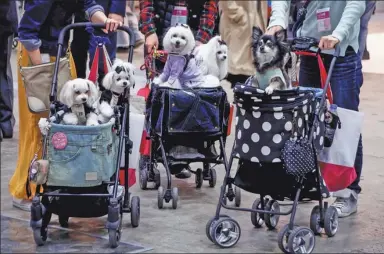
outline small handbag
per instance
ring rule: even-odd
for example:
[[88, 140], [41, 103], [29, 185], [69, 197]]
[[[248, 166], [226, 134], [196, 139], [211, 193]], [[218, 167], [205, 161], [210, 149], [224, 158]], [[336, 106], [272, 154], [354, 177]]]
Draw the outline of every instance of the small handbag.
[[[287, 173], [294, 176], [298, 178], [303, 177], [310, 172], [316, 169], [315, 153], [314, 148], [312, 143], [306, 136], [299, 138], [295, 139], [291, 137], [289, 140], [287, 140], [282, 150], [281, 157], [285, 169]], [[294, 121], [293, 125], [296, 126], [296, 124]], [[294, 128], [291, 129], [294, 130]]]
[[[27, 98], [27, 103], [30, 111], [37, 114], [48, 111], [50, 107], [50, 94], [53, 75], [55, 65], [54, 61], [49, 63], [47, 63], [31, 66], [20, 66], [20, 72], [22, 77], [26, 92]], [[57, 90], [57, 94], [59, 94], [64, 84], [71, 79], [70, 63], [69, 56], [61, 58], [59, 63], [58, 79]]]

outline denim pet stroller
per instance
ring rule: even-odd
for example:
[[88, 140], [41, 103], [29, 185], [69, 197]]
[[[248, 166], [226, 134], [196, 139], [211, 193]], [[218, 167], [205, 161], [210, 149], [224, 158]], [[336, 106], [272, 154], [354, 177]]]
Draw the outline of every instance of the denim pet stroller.
[[[228, 216], [220, 214], [221, 207], [232, 210], [251, 212], [251, 221], [255, 228], [260, 228], [265, 223], [269, 229], [275, 229], [278, 223], [280, 215], [290, 215], [290, 222], [282, 228], [278, 234], [278, 246], [285, 253], [311, 253], [315, 246], [315, 235], [319, 235], [324, 228], [325, 234], [330, 237], [334, 236], [338, 229], [338, 214], [335, 208], [322, 200], [329, 197], [329, 193], [320, 173], [317, 160], [317, 151], [321, 150], [324, 146], [325, 123], [324, 119], [326, 111], [325, 103], [331, 74], [340, 49], [336, 49], [328, 75], [324, 84], [324, 89], [304, 88], [298, 87], [283, 91], [276, 91], [271, 95], [267, 95], [264, 91], [253, 87], [251, 78], [244, 84], [237, 84], [235, 88], [235, 103], [237, 107], [235, 141], [229, 163], [229, 169], [235, 157], [239, 160], [237, 172], [235, 178], [230, 178], [230, 169], [226, 171], [215, 216], [206, 224], [206, 233], [208, 238], [220, 247], [227, 248], [234, 246], [240, 238], [241, 232], [239, 224], [233, 219]], [[226, 186], [235, 185], [249, 192], [260, 194], [260, 198], [255, 199], [251, 209], [226, 206], [225, 199]], [[319, 204], [313, 208], [310, 219], [310, 228], [295, 225], [295, 217], [297, 206], [300, 200], [318, 200]], [[317, 44], [308, 38], [301, 38], [295, 40], [292, 46], [297, 54], [318, 56], [319, 51], [315, 53], [308, 51], [311, 47]], [[296, 153], [291, 157], [285, 156], [291, 143], [307, 145], [309, 154]], [[293, 201], [291, 208], [281, 212], [279, 201]], [[294, 174], [289, 170], [298, 168]]]
[[[152, 86], [150, 94], [147, 101], [147, 127], [151, 142], [150, 160], [145, 171], [141, 173], [155, 172], [158, 163], [162, 163], [166, 169], [167, 179], [166, 191], [162, 186], [158, 186], [158, 207], [160, 210], [163, 206], [164, 200], [168, 203], [172, 200], [172, 205], [173, 209], [177, 209], [178, 199], [178, 191], [177, 187], [171, 188], [171, 175], [179, 173], [175, 167], [171, 168], [170, 164], [182, 163], [187, 164], [197, 162], [203, 162], [204, 167], [208, 167], [209, 186], [214, 188], [216, 181], [216, 171], [210, 164], [216, 165], [222, 163], [226, 163], [222, 159], [225, 149], [225, 143], [228, 125], [228, 119], [230, 106], [227, 100], [227, 96], [222, 87], [210, 88], [196, 88], [185, 90], [174, 89], [165, 87]], [[195, 171], [190, 170], [196, 175], [196, 186], [200, 188], [204, 179], [203, 170], [200, 168]], [[220, 144], [220, 154], [216, 153], [215, 144], [218, 140]]]
[[[108, 215], [106, 227], [109, 234], [109, 245], [113, 248], [118, 246], [122, 231], [123, 213], [131, 213], [131, 222], [133, 227], [138, 227], [140, 216], [140, 199], [136, 196], [131, 197], [128, 188], [128, 169], [129, 151], [133, 147], [128, 138], [129, 130], [129, 101], [124, 98], [129, 98], [129, 88], [125, 91], [122, 105], [115, 108], [115, 121], [95, 126], [62, 125], [57, 123], [64, 113], [56, 100], [58, 77], [58, 67], [66, 33], [73, 29], [83, 29], [87, 27], [104, 28], [103, 24], [79, 23], [66, 26], [61, 32], [58, 41], [58, 50], [53, 77], [50, 100], [51, 104], [50, 111], [51, 127], [48, 134], [44, 137], [43, 152], [43, 157], [49, 164], [48, 176], [45, 184], [37, 186], [36, 194], [32, 200], [30, 224], [33, 230], [34, 239], [37, 245], [44, 245], [47, 238], [48, 227], [52, 214], [58, 214], [61, 227], [67, 227], [69, 217], [78, 217], [87, 218]], [[123, 147], [125, 151], [125, 179], [124, 186], [119, 185], [119, 171]], [[135, 40], [134, 33], [127, 27], [118, 28], [128, 33], [130, 37], [130, 44], [128, 61], [132, 63], [133, 53], [133, 47]]]

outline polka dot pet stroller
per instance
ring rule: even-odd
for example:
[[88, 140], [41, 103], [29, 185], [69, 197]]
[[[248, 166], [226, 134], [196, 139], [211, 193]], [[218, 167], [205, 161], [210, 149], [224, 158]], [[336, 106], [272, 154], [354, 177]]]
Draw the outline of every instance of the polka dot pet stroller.
[[[317, 161], [317, 154], [324, 146], [326, 99], [330, 78], [339, 50], [336, 49], [328, 75], [322, 89], [296, 87], [292, 89], [283, 91], [276, 91], [271, 95], [267, 95], [264, 91], [253, 87], [251, 78], [244, 84], [236, 84], [234, 91], [234, 99], [237, 109], [235, 139], [223, 184], [221, 188], [220, 197], [215, 216], [206, 223], [206, 236], [213, 242], [223, 248], [228, 248], [233, 246], [239, 241], [241, 233], [240, 225], [233, 219], [220, 213], [222, 207], [231, 210], [251, 212], [251, 221], [255, 228], [260, 228], [264, 224], [270, 229], [275, 229], [281, 215], [290, 215], [290, 222], [282, 228], [278, 234], [278, 246], [285, 253], [311, 253], [315, 247], [315, 235], [320, 235], [323, 229], [329, 237], [334, 236], [338, 229], [338, 215], [336, 209], [322, 200], [329, 197], [329, 192], [321, 176]], [[251, 193], [261, 195], [254, 202], [251, 209], [247, 208], [239, 208], [227, 205], [227, 190], [234, 185]], [[310, 218], [310, 228], [295, 225], [295, 217], [298, 203], [303, 200], [318, 200], [319, 204], [313, 208]], [[295, 168], [304, 168], [303, 172], [297, 170], [295, 174], [289, 174], [290, 157], [285, 157], [287, 144], [303, 142], [307, 139], [312, 155], [303, 159], [302, 153], [294, 154], [293, 164]], [[309, 51], [310, 46], [294, 48], [297, 54], [317, 56], [318, 51], [314, 53]], [[235, 158], [239, 160], [235, 178], [230, 177], [230, 169]], [[292, 205], [289, 209], [280, 210], [280, 205], [278, 201], [288, 201], [283, 206]], [[312, 167], [306, 165], [300, 165], [300, 160], [313, 162]]]
[[[48, 227], [52, 214], [58, 214], [61, 227], [68, 227], [68, 217], [92, 218], [108, 215], [106, 226], [109, 237], [109, 244], [111, 248], [116, 248], [119, 244], [122, 232], [123, 220], [123, 213], [131, 213], [131, 222], [133, 227], [138, 227], [140, 218], [140, 199], [136, 196], [131, 196], [128, 187], [128, 177], [129, 151], [132, 147], [129, 137], [129, 101], [124, 98], [129, 98], [129, 89], [126, 89], [122, 99], [123, 103], [115, 108], [115, 122], [110, 122], [96, 126], [67, 125], [57, 124], [65, 112], [65, 110], [56, 99], [59, 62], [64, 43], [65, 34], [71, 30], [88, 27], [99, 28], [104, 28], [103, 24], [77, 23], [64, 27], [60, 34], [58, 42], [58, 52], [51, 89], [49, 118], [52, 122], [48, 134], [44, 137], [43, 148], [43, 160], [33, 160], [30, 169], [30, 177], [38, 171], [40, 161], [45, 163], [46, 180], [37, 181], [36, 195], [32, 199], [30, 223], [35, 241], [38, 246], [44, 245], [48, 237]], [[130, 34], [130, 43], [128, 61], [132, 63], [134, 39], [134, 33], [127, 27], [118, 28]], [[118, 176], [122, 155], [125, 159], [125, 165], [123, 169], [125, 177], [124, 185], [120, 184]], [[123, 155], [123, 147], [126, 153]]]

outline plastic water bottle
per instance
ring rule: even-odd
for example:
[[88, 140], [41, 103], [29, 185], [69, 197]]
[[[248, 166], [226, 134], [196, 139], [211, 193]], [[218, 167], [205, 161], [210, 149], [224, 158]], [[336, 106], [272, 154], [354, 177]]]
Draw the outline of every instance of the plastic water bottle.
[[171, 22], [171, 26], [176, 26], [176, 24], [187, 24], [188, 20], [188, 11], [187, 7], [183, 6], [175, 6], [172, 13]]

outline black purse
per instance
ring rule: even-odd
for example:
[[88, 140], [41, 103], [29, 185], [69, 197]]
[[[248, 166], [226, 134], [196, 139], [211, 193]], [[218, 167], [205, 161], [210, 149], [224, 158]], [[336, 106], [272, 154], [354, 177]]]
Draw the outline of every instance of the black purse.
[[[288, 140], [286, 142], [282, 150], [281, 157], [285, 169], [288, 175], [292, 175], [298, 178], [303, 177], [310, 172], [316, 169], [315, 151], [313, 146], [312, 141], [307, 138], [307, 135], [303, 137], [297, 138], [293, 138], [294, 130], [296, 126], [296, 122], [294, 121], [292, 131], [292, 137]], [[309, 132], [308, 135], [312, 135]]]

